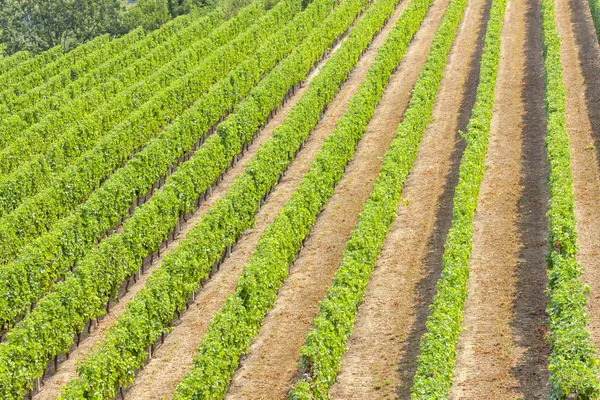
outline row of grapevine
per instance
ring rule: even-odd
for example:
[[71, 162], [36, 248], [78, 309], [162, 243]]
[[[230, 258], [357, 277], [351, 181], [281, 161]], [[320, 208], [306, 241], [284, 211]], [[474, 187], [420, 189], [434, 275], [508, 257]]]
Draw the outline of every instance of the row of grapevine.
[[[94, 69], [100, 64], [106, 60], [119, 55], [137, 42], [143, 40], [144, 36], [144, 32], [142, 28], [137, 28], [123, 36], [107, 42], [100, 47], [84, 55], [79, 56], [73, 60], [73, 64], [64, 66], [59, 70], [50, 78], [46, 78], [30, 84], [32, 88], [22, 92], [9, 88], [0, 94], [2, 101], [0, 108], [0, 118], [3, 119], [18, 112], [28, 105], [33, 104], [45, 95], [61, 90], [73, 81], [77, 80], [81, 76]], [[28, 79], [32, 79], [39, 74], [32, 74]], [[36, 93], [41, 96], [37, 98], [31, 95]]]
[[13, 68], [0, 75], [0, 91], [2, 91], [9, 87], [11, 82], [15, 81], [19, 77], [23, 78], [51, 63], [64, 55], [62, 46], [56, 46], [35, 56], [29, 58]]
[[396, 211], [401, 199], [403, 186], [416, 158], [422, 137], [431, 119], [435, 101], [442, 79], [447, 60], [468, 0], [452, 0], [436, 33], [425, 64], [415, 85], [409, 105], [397, 130], [396, 136], [385, 155], [382, 167], [369, 198], [364, 205], [357, 223], [345, 248], [343, 259], [323, 300], [320, 304], [318, 316], [313, 320], [313, 330], [307, 335], [306, 342], [301, 351], [301, 368], [303, 372], [303, 379], [299, 381], [290, 394], [291, 399], [328, 398], [328, 392], [338, 373], [342, 357], [346, 350], [346, 343], [353, 329], [356, 311], [364, 296], [370, 276], [389, 230], [396, 216]]
[[549, 302], [546, 310], [549, 318], [551, 354], [549, 358], [549, 367], [552, 399], [562, 399], [573, 398], [593, 399], [600, 397], [600, 385], [598, 378], [600, 371], [600, 364], [586, 328], [588, 317], [585, 309], [587, 289], [580, 279], [584, 268], [575, 260], [578, 249], [570, 157], [569, 139], [565, 123], [566, 115], [566, 88], [563, 81], [560, 51], [560, 42], [554, 17], [554, 6], [552, 0], [542, 0], [542, 35], [545, 77], [545, 104], [547, 125], [546, 140], [548, 159], [550, 166], [548, 184], [550, 200], [547, 214], [549, 230], [548, 283], [548, 292]]
[[[202, 397], [221, 398], [226, 391], [231, 377], [261, 326], [264, 316], [273, 306], [278, 290], [286, 279], [289, 267], [302, 246], [320, 212], [334, 192], [335, 186], [343, 176], [347, 164], [353, 157], [356, 147], [368, 124], [393, 72], [404, 55], [412, 38], [417, 31], [427, 13], [431, 0], [412, 0], [381, 48], [357, 92], [350, 101], [348, 109], [339, 121], [334, 131], [326, 140], [297, 189], [259, 240], [255, 251], [242, 273], [234, 294], [228, 297], [223, 307], [212, 320], [197, 352], [192, 369], [177, 389], [174, 399], [182, 400]], [[327, 97], [332, 98], [361, 53], [393, 12], [397, 3], [393, 0], [377, 0], [353, 31], [345, 49], [340, 49], [322, 71], [331, 75], [317, 77], [302, 101], [315, 106], [299, 105], [275, 134], [272, 145], [263, 147], [264, 154], [249, 167], [250, 177], [240, 179], [239, 192], [236, 187], [222, 202], [222, 206], [244, 202], [244, 208], [233, 212], [236, 220], [251, 219], [250, 214], [257, 199], [276, 184], [280, 168], [287, 165], [287, 154], [293, 154], [317, 121], [317, 117]]]
[[[195, 23], [169, 37], [167, 41], [140, 59], [117, 72], [106, 82], [102, 76], [91, 75], [76, 81], [67, 90], [66, 97], [57, 96], [56, 102], [51, 98], [53, 111], [48, 113], [38, 122], [22, 131], [17, 127], [13, 131], [9, 120], [5, 127], [8, 146], [0, 152], [0, 174], [7, 174], [19, 167], [24, 167], [33, 155], [45, 153], [50, 145], [58, 139], [77, 134], [82, 135], [90, 131], [95, 132], [100, 125], [105, 133], [117, 123], [113, 115], [118, 110], [125, 109], [129, 111], [135, 109], [129, 103], [133, 103], [138, 107], [158, 92], [186, 74], [205, 56], [230, 40], [249, 25], [251, 21], [261, 13], [261, 7], [254, 5], [243, 13], [245, 24], [228, 24], [220, 25], [221, 19], [214, 15], [200, 19]], [[210, 39], [214, 40], [214, 48], [208, 45]], [[120, 114], [119, 119], [124, 119], [127, 114]], [[114, 71], [103, 71], [109, 74]]]
[[[51, 288], [55, 280], [64, 276], [70, 266], [85, 254], [88, 249], [129, 212], [132, 202], [152, 188], [154, 183], [169, 173], [170, 168], [202, 139], [205, 134], [240, 99], [226, 94], [237, 93], [246, 94], [268, 68], [262, 71], [254, 71], [250, 69], [241, 69], [232, 75], [236, 79], [225, 79], [216, 89], [202, 95], [196, 103], [121, 169], [111, 176], [108, 180], [86, 203], [54, 229], [36, 239], [15, 262], [9, 264], [0, 269], [0, 275], [6, 280], [6, 284], [0, 282], [0, 293], [6, 294], [7, 303], [0, 315], [0, 321], [6, 326], [10, 326], [18, 316], [23, 314], [30, 304]], [[300, 1], [281, 2], [250, 29], [249, 33], [258, 40], [262, 40], [264, 44], [258, 51], [256, 55], [266, 60], [265, 55], [270, 54], [272, 65], [285, 56], [284, 52], [276, 52], [278, 46], [268, 42], [274, 19], [285, 13], [292, 17], [300, 7]], [[303, 18], [285, 28], [279, 33], [271, 37], [281, 43], [294, 32], [306, 32], [311, 28], [312, 20]], [[314, 10], [325, 14], [326, 9], [319, 8]]]
[[285, 55], [292, 50], [294, 41], [302, 40], [287, 29], [282, 33], [283, 37], [290, 38], [291, 43], [280, 41], [277, 48], [270, 48], [271, 53], [266, 55], [257, 51], [267, 36], [290, 20], [299, 6], [296, 1], [277, 4], [274, 11], [261, 19], [261, 23], [254, 26], [231, 42], [212, 53], [188, 74], [160, 92], [99, 141], [79, 159], [56, 178], [48, 183], [47, 187], [0, 221], [1, 248], [7, 250], [3, 257], [10, 257], [24, 245], [51, 228], [52, 224], [70, 213], [98, 187], [138, 149], [165, 134], [163, 128], [196, 102], [198, 107], [217, 108], [224, 114], [251, 89], [253, 85]]
[[[156, 71], [156, 64], [142, 69], [140, 65], [144, 66], [151, 60], [161, 65], [173, 57], [169, 54], [163, 55], [157, 49], [171, 50], [171, 43], [178, 44], [181, 40], [185, 41], [179, 48], [184, 48], [199, 37], [204, 37], [217, 25], [222, 22], [221, 13], [214, 12], [203, 18], [191, 21], [186, 15], [173, 19], [159, 29], [153, 31], [137, 42], [121, 54], [108, 60], [86, 74], [71, 82], [62, 90], [52, 92], [50, 97], [44, 87], [38, 87], [29, 93], [26, 104], [22, 104], [20, 111], [5, 118], [0, 123], [0, 145], [4, 145], [24, 135], [29, 127], [52, 113], [52, 118], [60, 118], [63, 125], [74, 122], [83, 117], [84, 113], [75, 111], [70, 103], [83, 94], [90, 91], [99, 91], [106, 100], [117, 91], [121, 91], [128, 83], [145, 77], [144, 71]], [[86, 100], [88, 101], [76, 103], [83, 105], [89, 109], [99, 102]], [[87, 93], [86, 98], [92, 97], [92, 93]], [[25, 101], [20, 99], [21, 103]]]
[[[302, 78], [301, 69], [308, 63], [304, 76], [310, 67], [328, 47], [331, 42], [323, 44], [315, 38], [310, 47], [300, 46], [304, 52], [293, 57], [294, 64], [286, 63], [285, 68], [277, 69], [268, 75], [273, 78], [258, 87], [253, 96], [241, 107], [238, 122], [220, 130], [218, 134], [210, 137], [189, 162], [182, 165], [171, 178], [169, 183], [145, 205], [137, 210], [132, 217], [125, 222], [122, 234], [116, 234], [101, 242], [100, 246], [92, 251], [79, 263], [73, 274], [68, 274], [65, 280], [57, 284], [52, 293], [42, 299], [31, 313], [7, 334], [6, 341], [0, 344], [0, 394], [2, 398], [13, 399], [22, 397], [30, 381], [42, 375], [47, 362], [57, 354], [67, 352], [74, 341], [73, 337], [84, 330], [86, 322], [105, 313], [104, 305], [117, 291], [124, 279], [136, 273], [144, 258], [159, 248], [161, 243], [176, 226], [180, 217], [193, 209], [195, 200], [205, 192], [216, 178], [214, 174], [215, 166], [229, 165], [228, 160], [218, 161], [226, 153], [231, 159], [245, 141], [251, 140], [253, 132], [237, 131], [238, 127], [245, 127], [245, 121], [256, 122], [260, 126], [278, 103], [271, 106], [271, 110], [262, 110], [263, 105], [276, 93], [281, 97]], [[293, 31], [306, 35], [300, 27], [324, 18], [335, 2], [322, 0], [305, 13], [299, 14], [292, 25]], [[321, 30], [319, 37], [324, 38], [330, 37], [332, 31], [339, 31], [334, 20], [327, 30]], [[275, 50], [279, 45], [276, 40], [269, 40], [267, 46]], [[290, 82], [288, 76], [296, 76], [296, 82]], [[290, 87], [284, 88], [282, 83], [290, 83]]]
[[[186, 237], [173, 252], [168, 255], [159, 269], [150, 276], [145, 287], [128, 305], [128, 309], [108, 332], [104, 343], [78, 367], [80, 378], [70, 383], [63, 391], [63, 398], [71, 399], [115, 394], [119, 384], [125, 386], [131, 383], [134, 371], [141, 366], [147, 355], [147, 349], [166, 330], [174, 315], [185, 306], [191, 296], [198, 288], [226, 249], [249, 225], [262, 195], [255, 193], [241, 205], [248, 214], [243, 220], [228, 219], [232, 204], [228, 202], [224, 210], [218, 204]], [[320, 56], [314, 49], [317, 44], [322, 54], [336, 37], [334, 33], [341, 34], [349, 26], [366, 2], [362, 0], [344, 1], [301, 46], [302, 52], [296, 52], [290, 61], [304, 60], [299, 64], [305, 64], [299, 69], [289, 62], [287, 69], [303, 70], [307, 73], [311, 65], [306, 57]], [[173, 190], [172, 184], [167, 184], [163, 193], [159, 195], [174, 204], [184, 184], [190, 186], [211, 161], [206, 157], [210, 154], [208, 150], [194, 157], [176, 173], [179, 189]], [[225, 123], [220, 130], [219, 148], [224, 146], [229, 135], [239, 136], [237, 148], [252, 138], [253, 131], [243, 130], [239, 133], [235, 125]], [[268, 92], [256, 90], [256, 98], [234, 118], [238, 120], [249, 111], [257, 111], [259, 97], [270, 98]], [[268, 117], [269, 109], [259, 111], [257, 124]], [[262, 156], [255, 156], [270, 166], [270, 161], [260, 149]], [[200, 192], [195, 189], [189, 198], [190, 204]], [[150, 203], [156, 214], [158, 204], [153, 197]], [[237, 183], [237, 190], [233, 189], [239, 197], [248, 192], [239, 191], [241, 186]], [[169, 216], [162, 212], [158, 212], [163, 220]], [[279, 82], [271, 79], [271, 86]], [[118, 385], [105, 384], [106, 380]], [[284, 95], [285, 91], [281, 91], [278, 97]], [[287, 157], [293, 160], [293, 153]]]
[[[64, 68], [68, 68], [77, 62], [77, 60], [100, 49], [109, 43], [109, 39], [108, 35], [101, 35], [80, 46], [66, 53], [62, 53], [61, 56], [54, 59], [48, 58], [50, 62], [38, 64], [36, 68], [30, 71], [24, 71], [17, 69], [0, 77], [0, 92], [4, 95], [10, 92], [6, 90], [12, 91], [18, 94], [22, 93], [41, 84], [48, 79], [61, 72]], [[4, 102], [4, 98], [0, 96], [0, 105]], [[53, 55], [56, 51], [51, 49]]]
[[492, 0], [483, 49], [476, 99], [465, 135], [466, 147], [460, 161], [458, 182], [453, 199], [453, 218], [451, 227], [446, 238], [441, 276], [436, 285], [437, 292], [430, 307], [431, 312], [426, 323], [426, 331], [420, 342], [420, 350], [417, 360], [417, 369], [411, 391], [411, 399], [447, 398], [452, 383], [456, 352], [467, 294], [467, 282], [469, 274], [473, 229], [473, 220], [477, 205], [481, 183], [484, 173], [484, 163], [488, 146], [496, 82], [499, 67], [501, 43], [501, 33], [506, 6], [506, 0]]
[[0, 77], [5, 73], [12, 69], [17, 67], [22, 63], [27, 60], [31, 57], [30, 53], [27, 51], [20, 51], [11, 55], [0, 60]]

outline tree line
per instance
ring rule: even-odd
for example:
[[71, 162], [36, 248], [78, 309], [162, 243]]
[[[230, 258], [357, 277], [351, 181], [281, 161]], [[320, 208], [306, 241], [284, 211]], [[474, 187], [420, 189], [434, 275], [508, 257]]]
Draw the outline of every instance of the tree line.
[[139, 26], [143, 26], [145, 30], [153, 30], [169, 20], [184, 13], [195, 12], [203, 13], [219, 5], [231, 10], [238, 8], [244, 0], [39, 0], [0, 0], [0, 58], [4, 47], [7, 56], [23, 49], [35, 53], [60, 45], [68, 50], [101, 34], [121, 35]]

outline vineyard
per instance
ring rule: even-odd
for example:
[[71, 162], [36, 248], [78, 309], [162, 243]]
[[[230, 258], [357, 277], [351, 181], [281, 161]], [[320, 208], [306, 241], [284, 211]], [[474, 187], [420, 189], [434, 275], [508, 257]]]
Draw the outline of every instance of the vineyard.
[[218, 8], [205, 15], [183, 14], [153, 32], [138, 28], [120, 37], [99, 36], [66, 53], [60, 46], [38, 54], [19, 52], [0, 60], [0, 400], [325, 399], [600, 399], [600, 31], [600, 0], [254, 0], [231, 15]]

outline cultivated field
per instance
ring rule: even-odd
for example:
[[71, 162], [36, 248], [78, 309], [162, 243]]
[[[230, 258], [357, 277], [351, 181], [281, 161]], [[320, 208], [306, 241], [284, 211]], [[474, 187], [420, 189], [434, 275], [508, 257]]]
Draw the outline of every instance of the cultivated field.
[[227, 20], [220, 9], [202, 17], [182, 15], [152, 33], [137, 29], [119, 38], [99, 37], [65, 54], [59, 47], [41, 54], [17, 53], [0, 61], [0, 400], [126, 399], [130, 400], [253, 399], [600, 399], [600, 63], [600, 0], [281, 0], [268, 6], [257, 0]]

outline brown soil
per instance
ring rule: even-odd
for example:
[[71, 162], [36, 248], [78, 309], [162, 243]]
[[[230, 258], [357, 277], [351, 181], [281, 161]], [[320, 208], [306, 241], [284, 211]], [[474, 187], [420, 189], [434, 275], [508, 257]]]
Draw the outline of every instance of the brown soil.
[[[542, 60], [539, 46], [531, 46], [526, 36], [539, 40], [540, 36], [526, 30], [532, 5], [521, 1], [509, 1], [502, 34], [502, 51], [485, 173], [474, 223], [474, 237], [468, 293], [463, 325], [465, 329], [460, 338], [452, 398], [481, 399], [493, 394], [494, 398], [544, 398], [547, 394], [546, 347], [541, 336], [535, 336], [536, 331], [543, 334], [545, 249], [544, 238], [538, 236], [547, 232], [543, 227], [533, 235], [538, 240], [533, 240], [532, 233], [521, 229], [519, 213], [525, 212], [543, 223], [544, 208], [520, 207], [519, 203], [542, 203], [547, 197], [543, 188], [544, 176], [539, 173], [534, 186], [529, 185], [527, 193], [523, 192], [523, 185], [530, 183], [525, 175], [532, 172], [529, 166], [522, 165], [525, 156], [529, 162], [536, 160], [543, 162], [544, 112], [539, 99], [543, 99]], [[523, 288], [539, 294], [534, 298], [516, 294]], [[530, 322], [518, 321], [519, 329], [512, 321], [520, 316], [529, 315]], [[535, 144], [535, 154], [526, 151]], [[544, 165], [535, 165], [541, 171], [545, 170]], [[526, 267], [529, 272], [518, 271]], [[532, 121], [534, 111], [537, 121]], [[527, 370], [523, 371], [522, 365], [527, 365]], [[535, 245], [528, 250], [528, 243]], [[515, 306], [522, 310], [515, 313]], [[531, 53], [526, 55], [525, 48]]]
[[518, 205], [519, 209], [518, 220], [522, 245], [516, 270], [517, 277], [516, 298], [513, 304], [513, 316], [512, 325], [515, 333], [516, 349], [525, 352], [517, 357], [518, 361], [511, 374], [519, 379], [519, 391], [523, 398], [544, 397], [548, 380], [547, 361], [549, 350], [544, 338], [546, 331], [545, 326], [547, 297], [544, 292], [547, 282], [545, 257], [547, 253], [548, 222], [546, 216], [549, 201], [547, 191], [548, 163], [545, 150], [545, 137], [546, 125], [543, 98], [544, 89], [541, 38], [541, 5], [539, 0], [528, 0], [526, 9], [527, 27], [524, 89], [522, 87], [522, 95], [525, 99], [521, 176], [523, 189]]
[[453, 183], [456, 179], [457, 161], [461, 149], [457, 147], [457, 130], [465, 127], [475, 95], [478, 76], [478, 66], [488, 6], [484, 0], [470, 0], [451, 53], [434, 110], [434, 121], [426, 131], [418, 157], [406, 183], [397, 218], [387, 237], [369, 283], [364, 301], [359, 308], [353, 333], [348, 343], [348, 350], [342, 360], [342, 368], [331, 391], [333, 399], [406, 398], [416, 366], [415, 361], [418, 350], [418, 341], [423, 332], [427, 309], [441, 265], [427, 266], [428, 253], [440, 251], [430, 247], [443, 241], [450, 217]]
[[600, 224], [600, 208], [598, 204], [600, 197], [600, 171], [598, 167], [598, 157], [597, 148], [600, 125], [600, 50], [587, 1], [572, 0], [556, 3], [556, 16], [559, 33], [562, 42], [561, 53], [564, 81], [567, 87], [567, 129], [570, 140], [571, 165], [573, 176], [573, 188], [575, 199], [576, 228], [578, 235], [579, 252], [577, 258], [584, 268], [583, 281], [591, 288], [588, 300], [588, 311], [590, 315], [590, 323], [588, 327], [594, 345], [600, 348], [600, 235], [598, 231]]
[[[401, 65], [391, 81], [363, 139], [359, 144], [354, 159], [348, 166], [345, 176], [337, 187], [334, 195], [315, 225], [312, 233], [290, 272], [290, 276], [279, 292], [274, 309], [266, 317], [261, 331], [251, 347], [241, 367], [235, 374], [226, 399], [272, 399], [285, 398], [297, 375], [298, 351], [311, 327], [311, 323], [318, 310], [318, 303], [331, 283], [332, 277], [341, 260], [343, 248], [355, 224], [363, 203], [368, 196], [381, 166], [381, 159], [395, 135], [395, 131], [410, 97], [411, 89], [424, 62], [431, 40], [449, 1], [445, 0], [434, 4]], [[374, 57], [377, 49], [384, 41], [387, 34], [401, 13], [398, 10], [375, 40], [372, 47], [366, 54], [371, 61]], [[318, 127], [319, 134], [327, 135], [332, 131], [334, 124]], [[361, 77], [352, 76], [352, 85], [355, 89], [365, 76], [367, 64]]]
[[[70, 353], [69, 358], [60, 363], [56, 372], [46, 380], [39, 393], [34, 396], [36, 400], [56, 399], [64, 385], [77, 376], [76, 369], [77, 363], [85, 359], [103, 339], [108, 330], [126, 309], [129, 302], [145, 285], [147, 278], [162, 262], [165, 256], [178, 246], [181, 239], [198, 223], [200, 219], [217, 200], [222, 197], [225, 192], [242, 172], [247, 164], [260, 146], [272, 136], [273, 131], [289, 113], [305, 91], [309, 83], [320, 70], [321, 66], [325, 63], [326, 58], [313, 70], [303, 85], [279, 110], [265, 127], [260, 132], [254, 142], [235, 165], [223, 175], [223, 179], [219, 182], [206, 201], [202, 202], [200, 206], [181, 228], [174, 241], [169, 244], [168, 248], [163, 248], [160, 257], [155, 257], [154, 261], [151, 266], [145, 268], [145, 273], [130, 285], [128, 293], [119, 299], [116, 304], [111, 304], [110, 312], [100, 320], [98, 325], [91, 333], [81, 340], [80, 345]], [[228, 287], [224, 272], [219, 272], [216, 276], [219, 283], [210, 282], [206, 286], [208, 294], [201, 293], [197, 297], [194, 307], [190, 308], [189, 313], [203, 309], [199, 303], [216, 295], [217, 291]], [[165, 351], [160, 347], [154, 355], [160, 359], [173, 341], [170, 334], [165, 341]], [[145, 376], [152, 374], [153, 363], [150, 363], [147, 372], [143, 371], [140, 377], [136, 378], [136, 382]], [[169, 380], [167, 372], [162, 371], [161, 378], [168, 387]], [[197, 347], [193, 347], [190, 352], [190, 359], [186, 365], [190, 365], [192, 356]], [[180, 324], [184, 326], [191, 317], [184, 317]], [[228, 262], [222, 265], [221, 270], [227, 270]], [[339, 48], [339, 44], [329, 53], [332, 54]], [[134, 395], [139, 388], [135, 386], [132, 390]], [[182, 375], [175, 384], [181, 380]], [[162, 388], [156, 388], [157, 392]]]
[[[287, 170], [284, 178], [270, 195], [257, 214], [254, 227], [244, 232], [230, 257], [223, 262], [218, 271], [197, 295], [194, 304], [182, 316], [178, 322], [175, 330], [166, 337], [164, 344], [157, 349], [152, 359], [143, 370], [139, 372], [133, 385], [126, 393], [126, 399], [159, 399], [171, 397], [178, 383], [183, 379], [191, 367], [196, 350], [212, 319], [222, 306], [227, 296], [233, 293], [239, 276], [257, 244], [259, 238], [272, 221], [284, 202], [290, 197], [322, 142], [322, 138], [311, 137]], [[319, 71], [319, 67], [312, 72], [303, 85], [282, 108], [278, 114], [268, 123], [240, 161], [229, 172], [215, 189], [211, 197], [200, 206], [199, 213], [203, 214], [221, 198], [243, 172], [245, 168], [260, 147], [271, 137], [273, 132], [283, 121], [305, 92], [310, 82]]]

